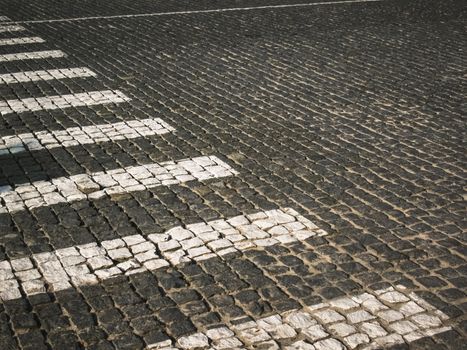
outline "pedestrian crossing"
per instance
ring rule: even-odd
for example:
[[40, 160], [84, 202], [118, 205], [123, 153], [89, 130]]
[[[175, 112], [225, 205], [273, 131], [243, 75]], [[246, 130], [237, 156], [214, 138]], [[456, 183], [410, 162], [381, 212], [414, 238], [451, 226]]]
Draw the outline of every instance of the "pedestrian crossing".
[[[177, 226], [163, 232], [144, 236], [140, 234], [76, 245], [50, 251], [34, 253], [27, 257], [0, 260], [0, 301], [5, 302], [42, 294], [95, 285], [118, 276], [128, 276], [213, 259], [222, 259], [231, 254], [240, 254], [246, 250], [291, 244], [326, 236], [326, 232], [292, 208], [285, 208], [270, 210], [259, 210], [250, 214]], [[278, 340], [299, 338], [291, 342], [285, 349], [353, 349], [359, 346], [365, 346], [370, 349], [407, 342], [449, 330], [444, 323], [449, 317], [412, 293], [391, 288], [358, 294], [346, 299], [334, 299], [299, 310], [291, 310], [256, 320], [242, 320], [226, 327], [213, 328], [160, 343], [147, 345], [149, 349], [243, 348], [247, 346], [264, 348]], [[51, 180], [0, 186], [0, 215], [7, 215], [81, 201], [91, 202], [104, 197], [114, 198], [120, 194], [149, 191], [154, 188], [235, 177], [241, 175], [236, 169], [215, 155], [208, 154], [195, 157], [123, 167], [104, 171], [52, 178]], [[112, 123], [73, 127], [55, 131], [39, 130], [0, 137], [0, 157], [16, 157], [17, 153], [63, 148], [141, 138], [174, 133], [177, 129], [160, 118], [145, 118]], [[122, 91], [109, 89], [59, 95], [53, 95], [0, 101], [0, 115], [5, 116], [37, 111], [96, 106], [131, 102], [130, 98]], [[90, 78], [95, 78], [99, 75], [85, 66], [57, 69], [26, 71], [0, 74], [0, 85], [10, 86], [18, 83]], [[60, 50], [45, 50], [0, 55], [0, 62], [35, 60], [67, 58], [67, 54]], [[0, 38], [0, 46], [46, 43], [41, 37]], [[26, 31], [21, 25], [0, 25], [0, 33]], [[7, 17], [0, 17], [0, 21], [9, 21]], [[409, 332], [405, 322], [410, 322]]]

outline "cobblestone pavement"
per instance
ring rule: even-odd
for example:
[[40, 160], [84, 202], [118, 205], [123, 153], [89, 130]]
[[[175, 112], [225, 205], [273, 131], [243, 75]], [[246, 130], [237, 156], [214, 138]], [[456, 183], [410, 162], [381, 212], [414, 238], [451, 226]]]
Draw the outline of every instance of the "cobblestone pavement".
[[53, 1], [0, 0], [0, 349], [297, 349], [328, 350], [351, 349], [466, 349], [467, 318], [465, 102], [466, 62], [465, 2], [459, 0], [305, 1], [300, 4], [291, 0], [121, 0], [109, 1], [79, 0]]

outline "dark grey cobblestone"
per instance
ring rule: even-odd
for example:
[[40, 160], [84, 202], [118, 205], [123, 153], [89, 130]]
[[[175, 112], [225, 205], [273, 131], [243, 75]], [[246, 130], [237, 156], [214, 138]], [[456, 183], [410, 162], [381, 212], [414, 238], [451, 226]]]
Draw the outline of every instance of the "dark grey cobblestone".
[[[255, 320], [339, 298], [402, 284], [448, 316], [451, 330], [397, 346], [393, 349], [464, 349], [466, 336], [467, 285], [465, 188], [466, 184], [465, 129], [465, 4], [454, 1], [395, 1], [268, 10], [25, 24], [26, 32], [0, 33], [0, 39], [21, 36], [41, 36], [46, 43], [0, 46], [0, 55], [27, 51], [63, 50], [66, 58], [0, 62], [0, 74], [86, 66], [99, 76], [0, 85], [1, 101], [111, 89], [122, 91], [131, 102], [0, 115], [0, 136], [159, 117], [176, 129], [174, 133], [101, 143], [0, 155], [0, 186], [19, 184], [214, 154], [238, 171], [239, 175], [207, 181], [195, 181], [64, 204], [57, 204], [9, 214], [0, 213], [0, 262], [64, 248], [139, 234], [145, 237], [178, 226], [280, 208], [293, 207], [329, 234], [300, 242], [276, 245], [166, 268], [103, 280], [98, 284], [3, 301], [0, 306], [0, 344], [7, 349], [136, 349], [234, 323], [240, 318]], [[0, 14], [17, 21], [270, 5], [292, 3], [288, 1], [172, 1], [111, 2], [70, 1], [63, 7], [46, 0], [40, 3], [0, 0]]]

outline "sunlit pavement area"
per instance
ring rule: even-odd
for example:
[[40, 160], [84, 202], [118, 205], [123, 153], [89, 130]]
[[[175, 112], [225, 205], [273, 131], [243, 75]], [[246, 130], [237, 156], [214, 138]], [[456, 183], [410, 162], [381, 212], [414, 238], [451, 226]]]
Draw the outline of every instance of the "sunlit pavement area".
[[239, 0], [41, 0], [0, 0], [0, 349], [279, 349], [330, 350], [353, 349], [467, 349], [466, 185], [466, 3], [460, 0], [359, 0], [355, 1]]

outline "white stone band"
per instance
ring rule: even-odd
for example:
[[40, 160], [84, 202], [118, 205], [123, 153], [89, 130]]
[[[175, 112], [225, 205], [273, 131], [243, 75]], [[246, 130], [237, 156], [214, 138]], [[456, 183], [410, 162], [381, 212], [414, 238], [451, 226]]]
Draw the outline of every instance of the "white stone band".
[[39, 181], [19, 185], [13, 189], [9, 186], [0, 187], [0, 213], [13, 212], [45, 206], [82, 200], [95, 199], [110, 195], [125, 193], [133, 191], [143, 191], [155, 187], [172, 185], [194, 180], [203, 180], [226, 177], [238, 174], [235, 170], [215, 156], [204, 156], [196, 158], [135, 166], [88, 174], [82, 174], [56, 178], [49, 181]]
[[19, 45], [28, 44], [43, 43], [46, 41], [45, 40], [39, 37], [17, 37], [19, 38], [14, 38], [0, 39], [0, 46]]
[[174, 131], [175, 129], [159, 118], [147, 118], [149, 119], [135, 120], [106, 124], [68, 128], [64, 130], [54, 131], [42, 131], [9, 136], [0, 137], [0, 155], [5, 154], [22, 152], [27, 150], [34, 151], [44, 149], [51, 149], [59, 147], [68, 147], [87, 144], [115, 141], [164, 134]]
[[12, 100], [0, 101], [0, 114], [4, 115], [12, 113], [18, 113], [30, 111], [63, 109], [71, 107], [88, 106], [127, 102], [131, 99], [118, 90], [103, 90], [101, 91], [96, 91], [81, 93], [33, 98], [28, 98], [16, 100]]
[[30, 60], [38, 59], [53, 58], [59, 58], [66, 57], [66, 55], [63, 51], [57, 50], [49, 50], [45, 51], [34, 51], [0, 55], [0, 62], [8, 62], [13, 61]]
[[33, 254], [31, 258], [24, 258], [0, 262], [0, 297], [3, 301], [21, 298], [23, 294], [32, 295], [48, 291], [56, 291], [83, 285], [96, 284], [100, 281], [117, 275], [138, 273], [162, 268], [171, 265], [177, 265], [191, 260], [200, 261], [255, 247], [261, 247], [304, 240], [310, 237], [326, 235], [324, 231], [292, 209], [262, 211], [251, 215], [233, 217], [227, 220], [223, 219], [175, 227], [163, 233], [150, 235], [146, 238], [140, 235], [127, 236], [122, 238], [104, 241], [99, 244], [93, 243], [76, 246], [45, 253]]
[[77, 68], [68, 68], [48, 70], [28, 71], [4, 74], [0, 74], [0, 84], [11, 84], [18, 83], [39, 81], [56, 80], [63, 79], [80, 78], [93, 77], [97, 74], [85, 67], [79, 67]]
[[367, 350], [378, 349], [404, 343], [409, 343], [421, 338], [448, 331], [452, 327], [444, 325], [449, 317], [429, 304], [414, 293], [409, 293], [400, 285], [397, 289], [391, 288], [349, 297], [333, 299], [325, 303], [310, 306], [300, 310], [294, 310], [256, 320], [236, 323], [228, 327], [220, 327], [179, 338], [175, 345], [169, 340], [149, 346], [148, 349], [168, 350], [173, 349], [231, 349], [306, 350], [342, 350], [359, 348]]
[[18, 25], [0, 25], [0, 33], [7, 32], [25, 31], [27, 29], [22, 26]]

